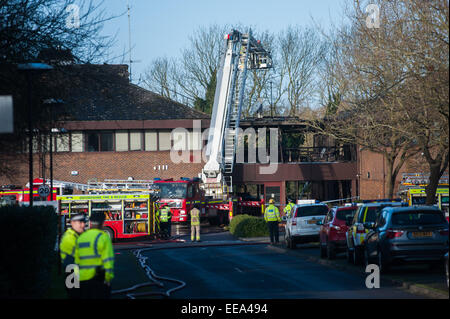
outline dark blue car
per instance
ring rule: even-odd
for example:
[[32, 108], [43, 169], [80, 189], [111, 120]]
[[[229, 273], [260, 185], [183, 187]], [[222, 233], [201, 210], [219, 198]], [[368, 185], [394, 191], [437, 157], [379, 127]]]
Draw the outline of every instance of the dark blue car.
[[367, 225], [370, 230], [367, 236], [364, 255], [366, 265], [376, 263], [380, 268], [380, 272], [386, 272], [392, 264], [404, 262], [422, 262], [433, 263], [442, 262], [445, 254], [448, 250], [449, 244], [449, 225], [445, 217], [443, 212], [436, 207], [430, 206], [413, 206], [409, 207], [387, 207], [382, 210], [374, 225]]

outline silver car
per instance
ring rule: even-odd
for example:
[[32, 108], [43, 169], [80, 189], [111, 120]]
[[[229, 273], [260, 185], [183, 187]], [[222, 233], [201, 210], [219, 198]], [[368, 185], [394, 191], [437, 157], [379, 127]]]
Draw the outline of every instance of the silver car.
[[413, 262], [442, 263], [445, 253], [448, 252], [449, 242], [449, 225], [443, 213], [437, 207], [427, 206], [412, 206], [410, 207], [387, 207], [382, 210], [374, 225], [366, 225], [371, 229], [367, 235], [364, 255], [366, 264], [377, 263], [380, 268], [380, 272], [386, 272], [392, 264], [404, 262], [408, 263]]

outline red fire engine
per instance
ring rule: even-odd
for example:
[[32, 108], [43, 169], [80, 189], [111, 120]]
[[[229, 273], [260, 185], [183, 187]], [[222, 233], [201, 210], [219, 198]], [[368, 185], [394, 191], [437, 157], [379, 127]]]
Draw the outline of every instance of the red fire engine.
[[167, 203], [171, 209], [172, 217], [171, 221], [174, 223], [189, 223], [189, 213], [196, 203], [201, 207], [201, 219], [207, 219], [211, 225], [221, 224], [225, 224], [233, 217], [233, 213], [241, 213], [260, 214], [263, 204], [263, 200], [243, 200], [239, 197], [233, 198], [226, 194], [220, 198], [216, 198], [210, 198], [210, 196], [205, 196], [204, 185], [199, 178], [195, 178], [191, 179], [182, 177], [180, 180], [175, 181], [172, 179], [163, 180], [157, 179], [153, 182], [159, 190], [160, 203]]
[[[33, 194], [33, 201], [56, 201], [56, 196], [58, 195], [73, 194], [73, 183], [69, 183], [58, 181], [53, 181], [53, 191], [49, 195], [45, 197], [41, 197], [38, 191], [40, 186], [44, 185], [50, 186], [50, 182], [48, 179], [44, 184], [44, 180], [41, 178], [37, 178], [33, 180], [32, 192]], [[28, 203], [30, 200], [30, 189], [28, 183], [25, 188], [18, 187], [14, 185], [7, 185], [3, 186], [0, 190], [0, 198], [7, 197], [14, 200], [20, 204]]]

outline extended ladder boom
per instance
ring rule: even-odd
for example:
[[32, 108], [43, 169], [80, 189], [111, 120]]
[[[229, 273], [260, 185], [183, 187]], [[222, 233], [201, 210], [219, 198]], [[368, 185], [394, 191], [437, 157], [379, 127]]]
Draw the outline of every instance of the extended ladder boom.
[[264, 49], [259, 41], [257, 41], [252, 37], [251, 32], [243, 34], [233, 29], [231, 33], [225, 36], [226, 44], [226, 51], [221, 62], [221, 67], [217, 75], [217, 84], [210, 127], [206, 153], [208, 160], [202, 172], [202, 178], [205, 183], [219, 183], [224, 184], [224, 174], [231, 175], [233, 170], [239, 124], [245, 88], [246, 75], [248, 69], [267, 69], [272, 67], [272, 60], [269, 52]]

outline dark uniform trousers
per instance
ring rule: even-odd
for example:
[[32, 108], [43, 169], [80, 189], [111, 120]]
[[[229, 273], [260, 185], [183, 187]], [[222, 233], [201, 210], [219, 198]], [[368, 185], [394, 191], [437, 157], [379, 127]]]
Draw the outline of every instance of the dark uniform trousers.
[[271, 243], [275, 243], [273, 242], [279, 243], [279, 222], [277, 221], [269, 221], [267, 222], [268, 226], [270, 235], [270, 239]]

